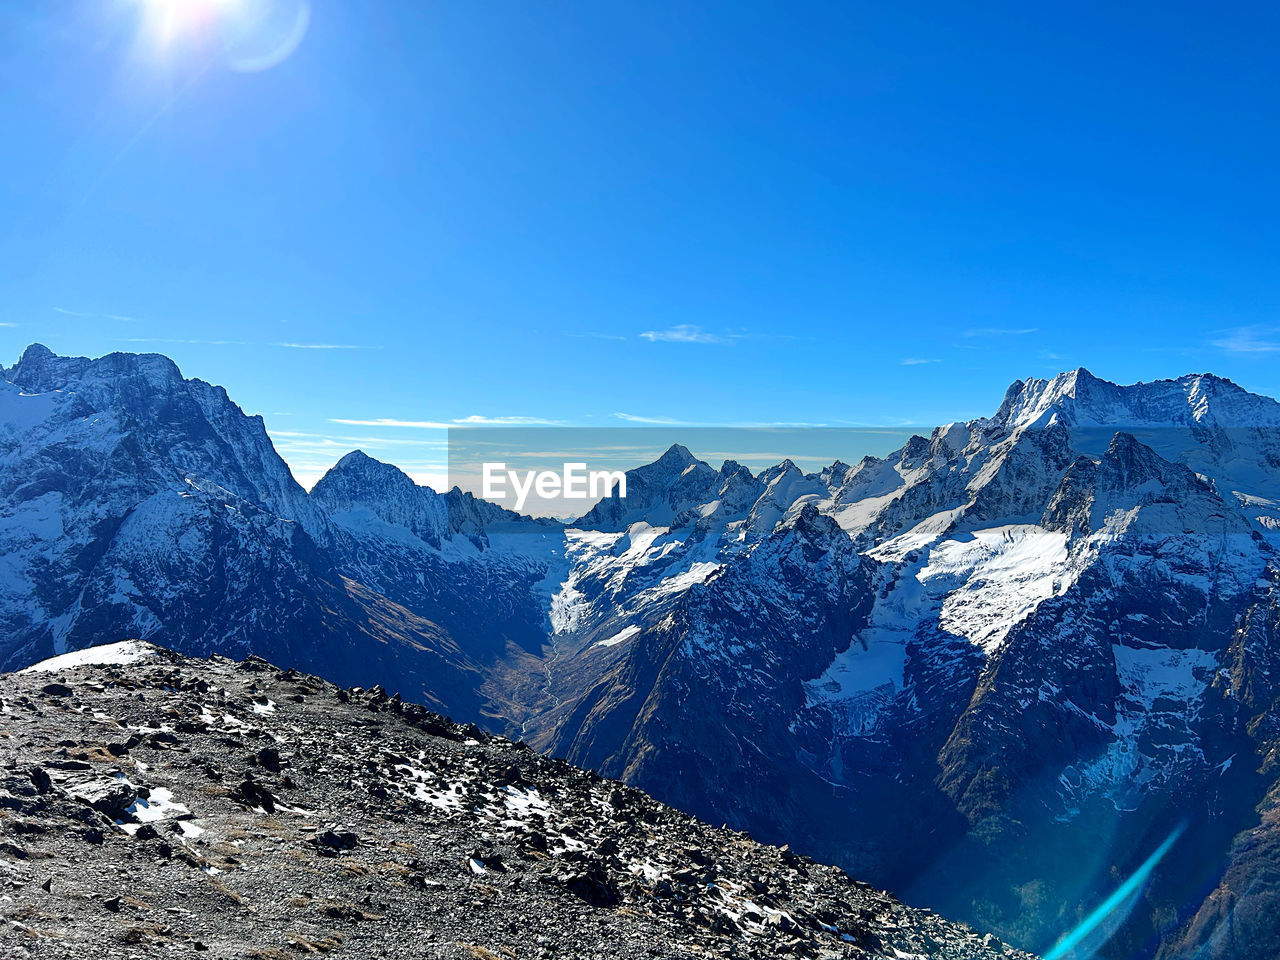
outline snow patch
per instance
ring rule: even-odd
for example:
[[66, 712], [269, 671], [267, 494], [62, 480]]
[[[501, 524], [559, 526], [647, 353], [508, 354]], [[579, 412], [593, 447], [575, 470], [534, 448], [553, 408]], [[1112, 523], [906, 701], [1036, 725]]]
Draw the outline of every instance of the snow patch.
[[627, 627], [610, 637], [606, 639], [596, 642], [593, 646], [600, 647], [613, 647], [625, 642], [641, 632], [641, 627], [633, 624]]
[[1043, 601], [1064, 592], [1073, 580], [1068, 567], [1067, 535], [1031, 525], [1008, 525], [974, 532], [969, 540], [948, 540], [934, 546], [917, 578], [925, 585], [932, 581], [954, 587], [942, 603], [938, 625], [947, 632], [965, 637], [991, 655], [1015, 626], [1028, 618]]
[[120, 665], [132, 663], [157, 655], [157, 648], [145, 642], [133, 640], [90, 647], [62, 654], [45, 660], [23, 669], [21, 673], [52, 672], [83, 666], [105, 664]]

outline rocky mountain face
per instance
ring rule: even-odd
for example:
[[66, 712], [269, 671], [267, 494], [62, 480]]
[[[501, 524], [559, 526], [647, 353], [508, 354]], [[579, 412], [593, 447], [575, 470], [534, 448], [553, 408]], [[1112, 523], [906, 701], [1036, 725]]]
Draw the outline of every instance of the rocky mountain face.
[[990, 960], [1025, 956], [995, 940], [921, 910], [787, 850], [758, 845], [741, 833], [701, 823], [635, 790], [388, 696], [381, 688], [351, 690], [261, 661], [192, 660], [137, 641], [61, 656], [4, 679], [0, 705], [0, 953], [9, 958], [205, 956], [265, 960], [298, 956], [442, 958], [595, 958], [774, 957]]
[[464, 705], [476, 684], [469, 661], [442, 628], [344, 576], [334, 563], [335, 526], [295, 480], [272, 446], [259, 417], [246, 417], [217, 386], [182, 378], [173, 362], [161, 356], [114, 354], [95, 360], [59, 357], [35, 344], [0, 381], [0, 587], [0, 667], [9, 669], [61, 652], [124, 637], [150, 637], [192, 654], [265, 655], [354, 683], [369, 671], [404, 678], [403, 685], [442, 706], [439, 696]]
[[58, 358], [35, 346], [5, 377], [0, 426], [0, 610], [9, 640], [0, 656], [11, 667], [90, 643], [140, 636], [192, 653], [260, 654], [349, 683], [377, 683], [641, 788], [685, 810], [800, 850], [1041, 952], [1078, 924], [1173, 834], [1177, 842], [1105, 922], [1103, 957], [1272, 957], [1280, 932], [1267, 905], [1280, 893], [1274, 872], [1276, 598], [1280, 571], [1280, 405], [1208, 374], [1123, 388], [1079, 371], [1013, 385], [993, 417], [938, 428], [889, 455], [806, 474], [788, 460], [757, 475], [732, 461], [716, 469], [680, 446], [628, 475], [628, 497], [606, 499], [574, 524], [533, 521], [454, 491], [440, 495], [358, 452], [345, 458], [308, 495], [293, 483], [256, 420], [159, 357]]

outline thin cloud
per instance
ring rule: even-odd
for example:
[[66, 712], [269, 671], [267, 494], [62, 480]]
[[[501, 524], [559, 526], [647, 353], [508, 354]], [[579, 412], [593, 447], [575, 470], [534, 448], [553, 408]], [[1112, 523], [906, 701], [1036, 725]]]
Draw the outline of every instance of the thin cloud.
[[379, 346], [371, 346], [348, 344], [318, 343], [284, 342], [272, 343], [273, 346], [292, 349], [317, 350], [351, 350], [374, 349], [383, 349]]
[[55, 312], [68, 316], [83, 319], [104, 319], [127, 322], [136, 322], [137, 318], [128, 315], [82, 311], [75, 310], [59, 306], [53, 306], [51, 309]]
[[964, 332], [964, 337], [1007, 336], [1022, 336], [1038, 332], [1038, 328], [1003, 328], [988, 327], [984, 328], [973, 328], [969, 329]]
[[625, 342], [627, 338], [621, 335], [587, 331], [589, 332], [571, 332], [566, 335], [573, 338], [601, 339], [602, 340], [621, 341]]
[[688, 324], [680, 324], [664, 330], [656, 330], [646, 331], [639, 334], [641, 338], [654, 342], [698, 344], [722, 344], [738, 338], [737, 334], [726, 335], [713, 333], [705, 330], [700, 326]]
[[250, 345], [248, 341], [197, 339], [171, 338], [154, 338], [135, 337], [131, 338], [117, 338], [116, 342], [139, 344], [149, 343], [154, 344], [219, 345], [236, 345], [241, 346]]
[[830, 424], [822, 422], [792, 421], [743, 421], [717, 425], [741, 429], [780, 430], [795, 429], [824, 429], [829, 428]]
[[1280, 329], [1255, 326], [1247, 326], [1224, 331], [1219, 338], [1210, 342], [1213, 347], [1234, 354], [1251, 354], [1280, 352]]
[[620, 412], [615, 412], [612, 417], [631, 423], [666, 426], [696, 426], [697, 424], [687, 421], [683, 421], [665, 417], [651, 417], [641, 416]]
[[625, 422], [640, 425], [710, 429], [749, 429], [768, 430], [825, 428], [829, 424], [800, 421], [685, 421], [672, 418], [639, 416], [616, 411], [612, 416]]
[[436, 449], [445, 449], [446, 444], [410, 443], [395, 443], [374, 438], [322, 438], [310, 439], [285, 437], [272, 433], [272, 438], [277, 450], [282, 456], [311, 455], [323, 454], [340, 455], [356, 449], [375, 452], [386, 451], [390, 454], [405, 450], [418, 451]]
[[14, 322], [0, 322], [0, 327], [9, 328], [17, 327], [19, 325]]
[[393, 418], [356, 419], [346, 418], [330, 418], [329, 422], [347, 425], [421, 429], [443, 430], [461, 426], [564, 426], [565, 422], [534, 417], [516, 416], [489, 417], [478, 415], [471, 416], [444, 421], [409, 420]]
[[282, 438], [282, 442], [293, 443], [307, 443], [311, 442], [349, 446], [354, 445], [402, 446], [415, 448], [432, 447], [443, 447], [447, 444], [443, 439], [390, 437], [339, 435], [324, 434], [304, 431], [268, 430], [272, 438]]
[[924, 358], [910, 357], [902, 360], [900, 364], [909, 366], [931, 364], [942, 362], [938, 359], [934, 358]]
[[405, 420], [390, 418], [360, 419], [336, 418], [330, 418], [329, 422], [347, 425], [381, 427], [388, 427], [422, 429], [448, 429], [455, 424], [449, 422]]
[[451, 422], [460, 425], [490, 425], [513, 426], [564, 426], [565, 422], [534, 417], [518, 416], [509, 416], [489, 417], [478, 415], [472, 415], [467, 417], [455, 419]]
[[[116, 342], [140, 344], [165, 344], [250, 346], [255, 344], [251, 341], [223, 339], [138, 337], [117, 338]], [[382, 347], [338, 344], [311, 344], [288, 342], [270, 344], [273, 346], [296, 349], [337, 350], [382, 349]], [[126, 320], [131, 318], [119, 316], [111, 319]]]

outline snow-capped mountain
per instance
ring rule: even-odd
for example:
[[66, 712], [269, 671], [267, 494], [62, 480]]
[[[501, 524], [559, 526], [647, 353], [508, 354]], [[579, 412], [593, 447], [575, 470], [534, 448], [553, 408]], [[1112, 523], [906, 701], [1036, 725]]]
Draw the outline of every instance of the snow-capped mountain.
[[402, 684], [429, 697], [461, 698], [476, 685], [468, 664], [444, 630], [344, 576], [332, 561], [338, 528], [294, 479], [268, 439], [260, 417], [247, 417], [218, 386], [183, 378], [171, 360], [157, 355], [112, 354], [96, 360], [62, 357], [34, 344], [0, 381], [0, 623], [0, 666], [9, 669], [45, 656], [124, 637], [155, 638], [191, 654], [266, 655], [355, 682], [374, 671], [403, 675]]
[[1038, 951], [1046, 949], [1177, 830], [1182, 831], [1161, 868], [1113, 920], [1115, 956], [1267, 956], [1280, 931], [1264, 904], [1276, 894], [1273, 810], [1280, 787], [1272, 762], [1280, 740], [1275, 679], [1280, 666], [1280, 404], [1207, 374], [1121, 387], [1081, 371], [1014, 384], [993, 417], [940, 427], [891, 454], [806, 474], [788, 460], [757, 475], [730, 460], [717, 469], [680, 446], [628, 474], [627, 498], [609, 498], [569, 525], [522, 517], [454, 490], [440, 495], [358, 452], [342, 459], [308, 496], [292, 479], [256, 418], [246, 417], [217, 387], [185, 380], [164, 357], [61, 358], [33, 346], [0, 386], [0, 613], [7, 631], [0, 657], [10, 667], [82, 645], [138, 636], [191, 652], [258, 653], [350, 682], [382, 683], [631, 783], [696, 814], [821, 857]]

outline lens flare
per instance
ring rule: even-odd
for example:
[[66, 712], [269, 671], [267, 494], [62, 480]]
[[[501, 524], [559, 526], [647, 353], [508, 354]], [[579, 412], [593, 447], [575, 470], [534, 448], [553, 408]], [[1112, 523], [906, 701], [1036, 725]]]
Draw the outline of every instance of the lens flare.
[[1083, 960], [1092, 956], [1126, 919], [1154, 869], [1173, 847], [1186, 828], [1184, 824], [1177, 827], [1155, 851], [1105, 900], [1075, 928], [1065, 936], [1044, 956], [1044, 960]]
[[156, 55], [178, 56], [189, 50], [216, 51], [213, 57], [234, 71], [257, 72], [280, 65], [298, 49], [310, 26], [311, 8], [308, 0], [132, 0], [141, 11], [141, 37]]
[[185, 35], [202, 34], [218, 29], [220, 20], [246, 0], [135, 0], [143, 10], [145, 30], [159, 47], [167, 47]]
[[258, 72], [272, 68], [283, 62], [297, 50], [305, 36], [310, 23], [310, 7], [306, 0], [260, 0], [235, 19], [236, 34], [227, 36], [226, 48], [228, 65], [234, 70], [242, 72]]

